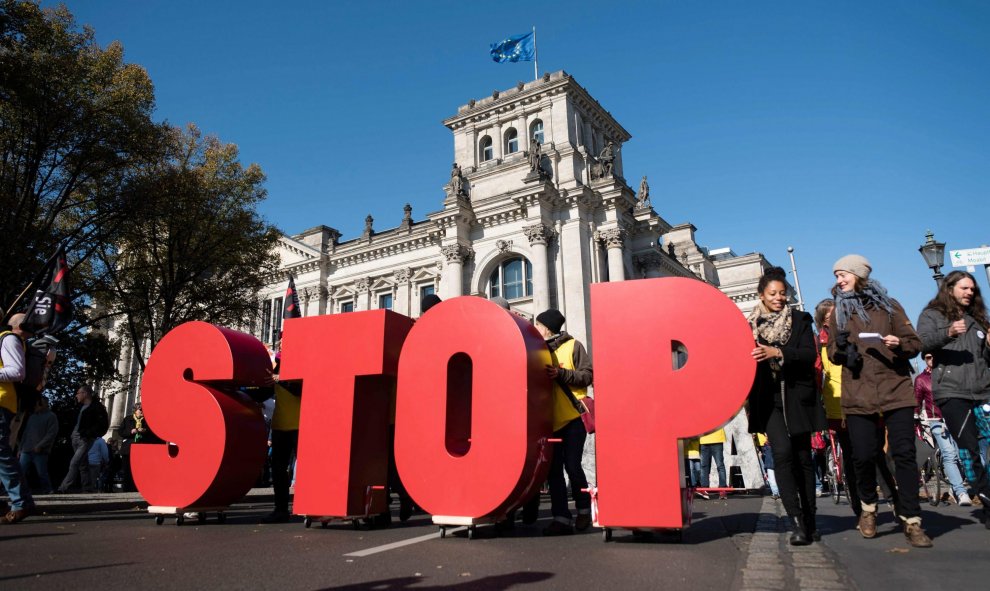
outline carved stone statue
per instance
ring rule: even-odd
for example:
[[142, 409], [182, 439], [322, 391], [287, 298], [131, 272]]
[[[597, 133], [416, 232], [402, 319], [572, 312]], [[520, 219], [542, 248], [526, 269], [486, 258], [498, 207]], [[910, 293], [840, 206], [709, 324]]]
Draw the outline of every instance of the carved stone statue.
[[604, 147], [599, 156], [599, 160], [601, 165], [601, 175], [603, 178], [607, 176], [612, 175], [613, 171], [615, 158], [614, 153], [614, 145], [612, 141], [608, 141], [607, 145]]
[[461, 167], [455, 162], [452, 166], [449, 185], [452, 196], [466, 196], [466, 192], [464, 188], [464, 176], [463, 178]]
[[365, 228], [361, 238], [370, 239], [374, 233], [373, 226], [373, 217], [369, 214], [365, 220]]
[[637, 198], [637, 208], [646, 208], [651, 207], [649, 192], [650, 190], [646, 175], [644, 175], [641, 181]]
[[541, 170], [542, 151], [540, 142], [534, 137], [528, 155], [528, 160], [531, 172], [540, 172]]

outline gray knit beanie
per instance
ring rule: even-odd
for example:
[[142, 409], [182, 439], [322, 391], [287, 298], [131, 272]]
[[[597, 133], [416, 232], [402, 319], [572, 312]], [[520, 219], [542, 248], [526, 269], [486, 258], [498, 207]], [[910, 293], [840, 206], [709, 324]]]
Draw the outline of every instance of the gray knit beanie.
[[863, 256], [855, 254], [849, 254], [839, 259], [833, 266], [833, 273], [841, 270], [849, 272], [864, 280], [868, 279], [871, 272], [872, 268], [868, 260]]

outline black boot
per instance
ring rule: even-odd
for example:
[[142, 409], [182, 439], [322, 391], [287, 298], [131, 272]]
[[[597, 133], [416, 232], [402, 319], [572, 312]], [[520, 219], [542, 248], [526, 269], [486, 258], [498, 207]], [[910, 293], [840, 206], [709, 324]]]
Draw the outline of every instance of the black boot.
[[802, 516], [794, 516], [789, 519], [791, 519], [793, 531], [790, 537], [790, 544], [797, 546], [809, 545], [811, 542], [807, 535]]
[[805, 514], [803, 517], [805, 535], [809, 542], [815, 541], [816, 542], [821, 540], [821, 536], [817, 529], [816, 518], [815, 514]]

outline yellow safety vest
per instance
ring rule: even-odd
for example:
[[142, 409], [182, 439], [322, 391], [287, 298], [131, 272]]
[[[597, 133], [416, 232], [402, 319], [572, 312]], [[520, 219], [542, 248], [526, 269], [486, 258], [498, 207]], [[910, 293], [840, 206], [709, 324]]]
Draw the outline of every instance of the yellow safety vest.
[[[16, 414], [18, 410], [17, 396], [15, 383], [11, 382], [0, 382], [0, 407], [4, 408]], [[0, 334], [0, 344], [7, 335], [14, 334], [12, 331], [5, 331]], [[2, 358], [0, 358], [0, 368], [3, 368]], [[23, 349], [23, 339], [21, 342]]]
[[301, 401], [301, 397], [294, 395], [279, 384], [275, 384], [275, 406], [272, 419], [272, 430], [281, 431], [299, 431]]
[[[565, 392], [555, 381], [554, 390], [553, 431], [557, 431], [580, 416]], [[554, 351], [559, 367], [570, 370], [574, 370], [573, 352], [576, 341], [572, 338], [562, 344]], [[587, 397], [587, 389], [571, 387], [571, 391], [578, 400]]]

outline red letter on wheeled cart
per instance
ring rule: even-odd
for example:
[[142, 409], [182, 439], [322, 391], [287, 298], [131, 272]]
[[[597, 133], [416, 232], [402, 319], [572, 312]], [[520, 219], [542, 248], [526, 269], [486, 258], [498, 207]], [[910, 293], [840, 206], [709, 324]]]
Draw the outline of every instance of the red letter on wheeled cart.
[[413, 321], [408, 317], [385, 310], [378, 310], [285, 320], [280, 380], [303, 380], [295, 494], [293, 508], [295, 514], [342, 517], [381, 513], [386, 508], [385, 495], [380, 488], [369, 498], [370, 487], [385, 487], [387, 477], [389, 412], [393, 395], [400, 349]]
[[150, 505], [165, 507], [224, 507], [244, 496], [255, 482], [264, 464], [267, 434], [264, 419], [258, 406], [246, 396], [237, 392], [235, 387], [262, 385], [271, 367], [271, 360], [263, 344], [250, 335], [202, 322], [188, 322], [170, 331], [156, 346], [148, 362], [141, 388], [143, 409], [148, 422], [167, 444], [135, 444], [131, 449], [133, 479], [138, 489]]
[[[684, 498], [683, 456], [678, 440], [702, 434], [727, 422], [741, 407], [750, 389], [755, 371], [752, 333], [740, 310], [716, 288], [694, 279], [664, 278], [591, 285], [597, 435], [598, 523], [605, 527], [631, 527], [680, 528], [689, 523], [688, 504]], [[688, 353], [685, 366], [674, 370], [671, 351], [681, 343]]]
[[536, 491], [546, 477], [548, 453], [545, 442], [551, 433], [551, 383], [544, 368], [551, 360], [543, 339], [527, 321], [480, 297], [457, 297], [432, 307], [411, 329], [399, 363], [395, 455], [401, 479], [415, 502], [438, 522], [470, 524], [475, 520], [501, 517]]

